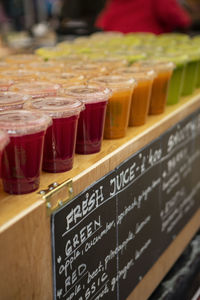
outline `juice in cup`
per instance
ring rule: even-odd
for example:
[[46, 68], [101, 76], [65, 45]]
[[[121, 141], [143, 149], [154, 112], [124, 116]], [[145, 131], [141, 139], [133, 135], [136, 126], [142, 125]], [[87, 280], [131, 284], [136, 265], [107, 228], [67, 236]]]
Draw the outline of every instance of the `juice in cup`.
[[18, 54], [14, 55], [10, 55], [5, 58], [5, 60], [7, 63], [21, 65], [32, 63], [35, 61], [41, 60], [41, 58], [40, 57], [33, 54]]
[[24, 105], [24, 103], [28, 101], [31, 98], [27, 96], [22, 94], [11, 92], [3, 92], [1, 93], [0, 94], [0, 111], [11, 110], [22, 109]]
[[74, 72], [54, 73], [48, 73], [40, 72], [42, 73], [38, 73], [38, 76], [39, 80], [43, 80], [58, 84], [63, 88], [68, 87], [71, 85], [83, 85], [86, 80], [86, 79], [83, 75], [79, 75], [79, 74]]
[[200, 63], [199, 61], [197, 68], [197, 77], [196, 84], [196, 88], [199, 88], [200, 86]]
[[80, 112], [84, 109], [84, 104], [78, 100], [74, 100], [70, 97], [71, 98], [63, 97], [48, 97], [44, 98], [38, 99], [27, 105], [31, 110], [38, 110], [43, 112], [49, 115], [52, 119], [53, 123], [47, 130], [45, 138], [44, 146], [44, 150], [43, 163], [42, 167], [44, 171], [55, 173], [68, 171], [68, 170], [72, 169], [74, 157], [77, 129], [78, 120]]
[[174, 68], [174, 64], [170, 62], [147, 61], [146, 61], [142, 61], [144, 62], [137, 63], [137, 67], [138, 67], [142, 70], [147, 70], [148, 68], [152, 68], [156, 71], [157, 75], [154, 80], [152, 88], [152, 91], [150, 101], [149, 114], [160, 114], [164, 112], [166, 104], [169, 84], [172, 74]]
[[135, 85], [135, 81], [132, 77], [123, 75], [110, 75], [108, 76], [103, 76], [95, 78], [95, 82], [99, 84], [103, 84], [108, 87], [112, 90], [112, 94], [109, 99], [107, 108], [106, 112], [106, 116], [104, 134], [104, 139], [115, 139], [125, 137], [127, 129], [129, 120], [130, 110], [131, 105], [132, 93]]
[[31, 99], [35, 99], [43, 97], [44, 98], [50, 96], [56, 96], [60, 88], [60, 85], [42, 81], [35, 81], [31, 82], [17, 83], [12, 85], [9, 90], [12, 91], [19, 93], [24, 93], [24, 94], [29, 96], [33, 98]]
[[9, 137], [7, 132], [0, 130], [0, 175], [1, 173], [1, 168], [2, 154], [4, 149], [9, 142]]
[[132, 98], [130, 112], [129, 122], [129, 126], [139, 126], [145, 124], [147, 119], [148, 111], [149, 111], [150, 99], [152, 88], [153, 81], [155, 77], [155, 72], [153, 71], [139, 72], [135, 72], [129, 68], [123, 68], [125, 69], [120, 69], [118, 70], [119, 74], [123, 74], [131, 76], [135, 79], [137, 83], [132, 94]]
[[11, 194], [23, 194], [31, 192], [35, 190], [39, 187], [39, 179], [42, 161], [43, 147], [45, 133], [47, 128], [51, 122], [51, 118], [43, 113], [24, 110], [14, 110], [12, 111], [8, 111], [0, 112], [0, 128], [8, 133], [10, 140], [9, 144], [4, 148], [2, 159], [2, 177], [4, 190]]
[[186, 66], [184, 78], [183, 83], [182, 91], [181, 93], [183, 96], [190, 95], [194, 92], [196, 86], [198, 71], [199, 58], [189, 54], [189, 60]]
[[187, 55], [167, 54], [166, 55], [154, 57], [154, 59], [158, 60], [159, 61], [169, 61], [174, 63], [175, 67], [173, 71], [172, 76], [170, 80], [168, 91], [167, 102], [168, 105], [170, 105], [178, 103], [180, 98], [181, 92], [183, 85], [184, 78], [186, 66], [188, 61], [188, 57]]
[[32, 81], [37, 79], [37, 76], [35, 72], [26, 70], [24, 69], [16, 70], [8, 69], [10, 70], [5, 70], [0, 73], [0, 80], [7, 79], [11, 80], [16, 83], [17, 82]]
[[80, 100], [85, 104], [85, 110], [81, 111], [78, 123], [77, 139], [76, 144], [76, 153], [83, 154], [89, 154], [96, 153], [100, 151], [103, 137], [103, 133], [105, 118], [106, 108], [108, 100], [112, 92], [107, 88], [88, 84], [90, 85], [84, 86], [78, 86], [65, 89], [65, 94]]

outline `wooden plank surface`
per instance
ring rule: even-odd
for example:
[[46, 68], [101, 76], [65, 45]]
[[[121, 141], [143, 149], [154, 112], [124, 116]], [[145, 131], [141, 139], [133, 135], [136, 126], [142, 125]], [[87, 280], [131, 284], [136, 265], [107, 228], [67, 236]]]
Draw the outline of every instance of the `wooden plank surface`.
[[[102, 149], [100, 153], [89, 155], [75, 155], [74, 166], [72, 170], [64, 173], [53, 174], [42, 172], [41, 179], [40, 190], [47, 188], [49, 184], [56, 182], [60, 183], [70, 178], [73, 178], [74, 186], [74, 195], [78, 194], [78, 193], [114, 168], [125, 159], [157, 137], [176, 123], [200, 107], [200, 90], [197, 90], [195, 94], [191, 97], [182, 98], [180, 102], [176, 105], [168, 106], [163, 114], [155, 116], [149, 116], [146, 124], [138, 127], [129, 128], [126, 137], [114, 140], [103, 140]], [[38, 193], [38, 191], [25, 195], [15, 196], [4, 193], [1, 185], [0, 187], [0, 232], [2, 232], [36, 207], [43, 204], [41, 197]]]
[[200, 208], [193, 217], [170, 245], [164, 253], [160, 257], [150, 270], [145, 276], [142, 280], [137, 286], [127, 299], [128, 300], [146, 300], [152, 293], [176, 261], [188, 244], [200, 227]]

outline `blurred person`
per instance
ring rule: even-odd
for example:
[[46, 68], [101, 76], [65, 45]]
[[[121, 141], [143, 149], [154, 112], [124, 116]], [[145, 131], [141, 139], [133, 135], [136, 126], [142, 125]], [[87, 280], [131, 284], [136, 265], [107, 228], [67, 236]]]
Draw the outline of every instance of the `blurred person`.
[[96, 22], [96, 26], [106, 31], [119, 31], [124, 33], [135, 32], [151, 32], [157, 34], [159, 34], [167, 32], [171, 32], [175, 30], [185, 30], [189, 28], [192, 22], [191, 18], [189, 14], [176, 0], [108, 0], [105, 7], [98, 17]]

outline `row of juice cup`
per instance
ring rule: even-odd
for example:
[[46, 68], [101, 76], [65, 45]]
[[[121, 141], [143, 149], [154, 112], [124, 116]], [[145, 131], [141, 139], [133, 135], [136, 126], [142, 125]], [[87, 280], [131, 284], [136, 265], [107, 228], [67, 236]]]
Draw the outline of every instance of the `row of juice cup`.
[[[85, 84], [81, 86], [73, 86], [72, 82], [63, 89], [57, 84], [34, 81], [24, 83], [12, 78], [7, 86], [3, 83], [8, 79], [2, 77], [1, 84], [2, 90], [8, 89], [9, 92], [1, 93], [0, 100], [0, 109], [5, 111], [0, 114], [0, 129], [5, 130], [1, 140], [6, 148], [3, 152], [2, 169], [2, 175], [4, 190], [9, 193], [17, 194], [28, 193], [38, 188], [40, 171], [43, 153], [43, 170], [50, 172], [63, 172], [72, 168], [76, 136], [76, 129], [78, 123], [78, 132], [76, 146], [76, 153], [88, 154], [100, 151], [105, 118], [104, 138], [119, 138], [125, 136], [127, 126], [141, 125], [146, 122], [147, 114], [158, 114], [164, 111], [167, 97], [168, 85], [173, 86], [172, 92], [179, 96], [181, 92], [181, 88], [184, 74], [187, 75], [186, 67], [189, 63], [182, 65], [182, 74], [179, 67], [171, 62], [161, 61], [146, 61], [135, 64], [131, 67], [124, 67], [124, 63], [110, 73], [78, 82]], [[60, 71], [54, 75], [54, 80], [63, 78]], [[31, 111], [9, 111], [23, 107]], [[180, 85], [178, 86], [177, 81], [172, 85], [172, 79], [179, 77]], [[19, 75], [23, 80], [23, 74], [27, 75], [29, 71], [23, 70]], [[16, 70], [8, 75], [15, 74], [15, 78], [19, 78]], [[10, 138], [10, 142], [6, 145], [8, 141], [5, 131]], [[46, 62], [47, 69], [53, 65]], [[38, 110], [43, 111], [46, 116], [40, 114]], [[50, 125], [50, 119], [53, 119], [53, 125]], [[189, 75], [193, 74], [190, 69]], [[44, 142], [44, 153], [42, 148]], [[20, 60], [20, 55], [16, 58]], [[24, 80], [28, 80], [25, 75]], [[72, 107], [73, 102], [76, 107]], [[33, 110], [37, 112], [37, 116]]]

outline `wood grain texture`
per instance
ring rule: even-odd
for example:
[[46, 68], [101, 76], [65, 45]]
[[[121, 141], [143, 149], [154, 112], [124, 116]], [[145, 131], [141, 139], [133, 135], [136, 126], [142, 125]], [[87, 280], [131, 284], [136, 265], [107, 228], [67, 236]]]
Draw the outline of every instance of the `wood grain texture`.
[[34, 299], [41, 300], [47, 300], [52, 299], [52, 275], [51, 256], [50, 223], [46, 216], [46, 209], [44, 205], [36, 208], [5, 231], [0, 236], [0, 300], [30, 300]]

